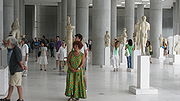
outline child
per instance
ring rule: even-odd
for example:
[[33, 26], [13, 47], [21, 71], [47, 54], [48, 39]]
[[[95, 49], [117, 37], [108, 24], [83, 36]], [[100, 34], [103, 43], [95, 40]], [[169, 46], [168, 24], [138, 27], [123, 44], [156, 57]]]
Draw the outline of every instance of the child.
[[59, 71], [61, 72], [62, 71], [62, 67], [64, 67], [67, 59], [67, 53], [66, 44], [64, 43], [61, 44], [63, 45], [59, 48], [58, 52], [59, 56], [59, 63], [60, 61], [59, 66]]
[[39, 60], [40, 68], [41, 72], [43, 69], [42, 70], [43, 67], [44, 65], [44, 71], [46, 71], [47, 63], [48, 65], [47, 56], [47, 47], [46, 47], [44, 42], [41, 42], [41, 46], [40, 51], [41, 52]]

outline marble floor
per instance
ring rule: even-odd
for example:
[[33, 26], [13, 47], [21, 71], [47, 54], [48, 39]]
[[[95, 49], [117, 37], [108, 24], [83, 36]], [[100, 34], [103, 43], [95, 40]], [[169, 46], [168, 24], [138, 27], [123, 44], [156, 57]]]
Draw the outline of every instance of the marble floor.
[[[156, 88], [160, 91], [158, 95], [134, 95], [128, 92], [128, 89], [130, 85], [136, 85], [136, 73], [134, 72], [131, 73], [126, 71], [125, 69], [120, 69], [120, 71], [118, 72], [113, 72], [112, 73], [111, 68], [100, 68], [90, 65], [89, 64], [88, 74], [87, 72], [88, 78], [88, 99], [82, 101], [179, 101], [180, 97], [180, 66], [176, 66], [174, 67], [171, 65], [166, 64], [162, 64], [156, 63], [158, 64], [151, 64], [151, 86]], [[30, 58], [29, 65], [29, 73], [28, 77], [24, 78], [23, 79], [23, 87], [24, 91], [25, 101], [67, 101], [67, 99], [64, 95], [65, 87], [65, 83], [66, 75], [62, 74], [52, 69], [55, 67], [55, 61], [52, 57], [48, 59], [49, 63], [47, 72], [41, 71], [39, 69], [39, 64], [35, 63], [33, 58]], [[17, 97], [17, 93], [15, 90], [12, 97], [12, 101], [16, 101]], [[123, 65], [121, 68], [124, 68]]]

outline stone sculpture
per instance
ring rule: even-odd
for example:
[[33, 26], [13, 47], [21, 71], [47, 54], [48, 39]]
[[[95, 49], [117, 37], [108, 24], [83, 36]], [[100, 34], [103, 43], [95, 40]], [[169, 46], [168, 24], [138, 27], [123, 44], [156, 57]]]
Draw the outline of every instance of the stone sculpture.
[[164, 37], [163, 39], [162, 33], [159, 38], [160, 43], [160, 47], [164, 46], [163, 45]]
[[176, 55], [180, 55], [180, 38], [179, 38], [177, 43], [176, 44], [174, 49], [176, 53]]
[[73, 46], [72, 48], [73, 39], [73, 35], [72, 37], [73, 33], [73, 28], [74, 30], [75, 26], [72, 26], [71, 23], [71, 19], [68, 15], [67, 20], [67, 24], [66, 28], [67, 32], [67, 49], [68, 53], [72, 50]]
[[127, 30], [128, 29], [124, 28], [122, 33], [118, 38], [118, 42], [119, 40], [120, 44], [124, 44], [124, 46], [127, 42], [127, 36], [128, 38], [127, 34]]
[[11, 26], [11, 30], [10, 34], [14, 37], [19, 41], [20, 41], [20, 35], [21, 37], [20, 32], [20, 26], [19, 21], [20, 20], [16, 19]]
[[138, 21], [135, 25], [135, 30], [134, 28], [135, 31], [133, 35], [135, 45], [135, 49], [138, 50], [140, 50], [140, 28], [139, 23], [140, 25], [140, 20], [138, 20]]
[[109, 47], [110, 45], [110, 35], [108, 31], [107, 30], [104, 37], [105, 47]]
[[135, 35], [138, 37], [140, 37], [140, 41], [141, 53], [143, 55], [145, 55], [145, 48], [148, 37], [148, 31], [150, 31], [150, 25], [146, 20], [146, 16], [142, 16], [142, 20], [139, 24], [139, 30], [140, 36]]

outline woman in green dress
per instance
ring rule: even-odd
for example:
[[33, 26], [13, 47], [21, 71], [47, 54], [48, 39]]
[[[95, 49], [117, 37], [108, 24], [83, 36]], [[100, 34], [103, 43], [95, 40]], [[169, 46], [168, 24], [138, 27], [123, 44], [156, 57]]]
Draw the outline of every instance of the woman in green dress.
[[67, 100], [70, 101], [79, 101], [80, 97], [82, 99], [86, 99], [87, 95], [86, 97], [86, 90], [85, 81], [83, 76], [84, 71], [83, 66], [84, 61], [84, 57], [83, 53], [80, 52], [80, 50], [83, 46], [83, 44], [79, 41], [75, 41], [73, 44], [73, 50], [69, 53], [67, 63], [68, 61], [68, 67], [66, 83], [66, 89], [65, 94], [67, 97], [71, 97]]

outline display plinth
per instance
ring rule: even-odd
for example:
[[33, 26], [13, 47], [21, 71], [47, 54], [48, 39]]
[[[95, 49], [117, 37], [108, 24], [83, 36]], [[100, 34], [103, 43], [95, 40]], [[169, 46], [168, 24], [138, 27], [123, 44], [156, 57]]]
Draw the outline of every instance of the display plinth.
[[127, 59], [125, 55], [125, 45], [121, 44], [120, 47], [120, 65], [122, 65], [126, 67], [127, 63]]
[[158, 94], [158, 90], [151, 87], [150, 86], [150, 57], [148, 56], [137, 56], [137, 86], [130, 86], [129, 89], [130, 92], [136, 95], [143, 94]]
[[110, 58], [110, 47], [105, 47], [104, 55], [105, 57], [105, 63], [104, 61], [105, 64], [101, 66], [102, 68], [107, 67], [111, 67]]
[[180, 55], [174, 55], [173, 58], [173, 65], [180, 65]]
[[164, 54], [164, 49], [162, 48], [160, 48], [160, 54], [159, 52], [160, 56], [159, 54], [159, 59], [162, 59], [160, 60], [165, 59]]
[[134, 50], [133, 54], [132, 55], [132, 65], [133, 69], [137, 69], [137, 58], [140, 54], [141, 56], [141, 51], [139, 50]]
[[0, 96], [2, 96], [6, 95], [6, 94], [8, 90], [8, 82], [9, 82], [8, 78], [9, 80], [8, 75], [8, 67], [4, 68], [0, 68]]

